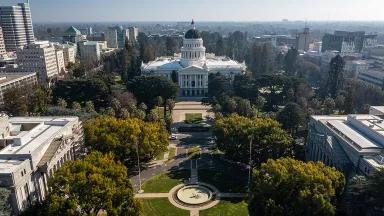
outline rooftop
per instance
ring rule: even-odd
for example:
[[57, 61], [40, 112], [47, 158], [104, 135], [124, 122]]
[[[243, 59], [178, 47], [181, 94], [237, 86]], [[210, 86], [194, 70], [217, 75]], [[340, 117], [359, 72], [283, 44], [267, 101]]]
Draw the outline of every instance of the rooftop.
[[[179, 70], [184, 68], [180, 63], [180, 57], [160, 57], [155, 60], [143, 65], [143, 69], [148, 71], [151, 70]], [[202, 60], [202, 64], [204, 65], [205, 64], [209, 71], [210, 70], [220, 69], [231, 68], [239, 68], [244, 66], [244, 65], [228, 58], [229, 57], [215, 56], [211, 54], [207, 54], [206, 60]]]
[[21, 80], [27, 77], [32, 76], [37, 74], [35, 73], [0, 73], [0, 84], [1, 86], [16, 82], [16, 81]]
[[373, 115], [368, 115], [363, 114], [359, 115], [337, 116], [312, 116], [312, 118], [323, 123], [325, 125], [333, 130], [351, 144], [357, 151], [362, 152], [367, 151], [384, 149], [384, 121], [380, 117]]
[[2, 117], [1, 122], [2, 125], [8, 125], [9, 129], [9, 133], [2, 139], [0, 139], [0, 143], [7, 144], [4, 148], [0, 150], [0, 173], [10, 172], [13, 166], [17, 165], [19, 161], [23, 161], [28, 159], [32, 160], [32, 162], [35, 166], [40, 161], [50, 145], [54, 140], [63, 136], [68, 135], [72, 131], [62, 130], [73, 123], [78, 121], [78, 117], [10, 117], [7, 123]]

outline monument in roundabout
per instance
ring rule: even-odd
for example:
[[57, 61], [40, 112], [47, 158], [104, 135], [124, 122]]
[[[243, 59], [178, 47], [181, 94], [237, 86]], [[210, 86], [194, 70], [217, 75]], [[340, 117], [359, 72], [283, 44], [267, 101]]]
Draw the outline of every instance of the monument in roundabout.
[[216, 205], [219, 201], [217, 196], [220, 192], [213, 186], [205, 183], [199, 182], [190, 182], [192, 183], [182, 184], [178, 185], [170, 191], [171, 196], [168, 197], [170, 202], [177, 207], [186, 210], [197, 209], [201, 210], [210, 208]]

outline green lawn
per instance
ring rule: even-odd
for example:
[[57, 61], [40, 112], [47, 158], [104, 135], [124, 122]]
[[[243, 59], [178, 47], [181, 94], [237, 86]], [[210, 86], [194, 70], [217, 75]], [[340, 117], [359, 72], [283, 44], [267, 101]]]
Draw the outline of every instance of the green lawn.
[[196, 124], [201, 123], [203, 118], [202, 119], [202, 114], [200, 113], [186, 113], [185, 116], [185, 123], [190, 124]]
[[154, 199], [142, 199], [143, 207], [143, 211], [142, 216], [189, 216], [190, 212], [185, 210], [180, 209], [174, 206], [169, 202], [167, 198], [158, 198]]
[[232, 199], [234, 200], [221, 200], [219, 204], [209, 209], [198, 212], [200, 216], [248, 216], [248, 211], [246, 202], [242, 200], [238, 200]]
[[216, 187], [220, 192], [233, 193], [244, 193], [246, 192], [247, 182], [246, 173], [243, 172], [239, 169], [235, 167], [229, 167], [225, 170], [205, 169], [199, 169], [198, 171], [198, 175], [199, 181], [201, 181], [212, 185]]
[[188, 170], [176, 170], [178, 171], [173, 171], [168, 173], [160, 174], [162, 175], [155, 176], [146, 181], [143, 185], [143, 190], [147, 193], [164, 193], [168, 192], [175, 186], [181, 183], [190, 177], [190, 171]]

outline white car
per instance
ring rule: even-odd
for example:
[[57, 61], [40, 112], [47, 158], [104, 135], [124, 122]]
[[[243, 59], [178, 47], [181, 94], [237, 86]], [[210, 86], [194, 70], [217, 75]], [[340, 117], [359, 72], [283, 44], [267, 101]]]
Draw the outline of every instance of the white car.
[[168, 138], [171, 140], [177, 140], [177, 136], [173, 134]]

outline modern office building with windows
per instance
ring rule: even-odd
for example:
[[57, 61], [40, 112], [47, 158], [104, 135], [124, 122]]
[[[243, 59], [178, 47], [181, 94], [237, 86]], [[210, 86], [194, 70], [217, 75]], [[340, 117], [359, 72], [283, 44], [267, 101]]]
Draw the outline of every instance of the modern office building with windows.
[[18, 56], [17, 62], [20, 68], [24, 71], [32, 71], [37, 72], [40, 84], [47, 84], [51, 83], [51, 81], [57, 77], [59, 73], [58, 68], [57, 58], [56, 51], [54, 45], [46, 41], [39, 41], [32, 44], [24, 46], [25, 47], [17, 49], [17, 58]]
[[19, 48], [23, 47], [34, 42], [35, 41], [33, 28], [30, 8], [29, 3], [20, 3], [13, 6], [0, 6], [0, 26], [2, 27], [6, 51], [15, 51]]
[[44, 200], [49, 190], [47, 183], [48, 179], [67, 161], [74, 160], [77, 156], [83, 141], [83, 132], [81, 123], [77, 117], [9, 117], [3, 114], [0, 118], [0, 188], [3, 193], [0, 202], [9, 203], [12, 209], [12, 215], [18, 215], [25, 209], [34, 202]]
[[310, 118], [308, 139], [306, 147], [306, 156], [307, 160], [317, 161], [321, 161], [330, 166], [334, 166], [348, 176], [356, 174], [363, 175], [369, 175], [379, 168], [384, 168], [384, 107], [373, 107], [370, 107], [370, 114], [357, 114], [342, 116], [313, 116]]

